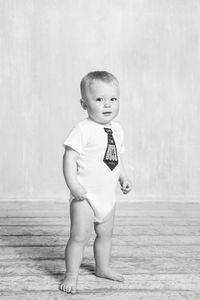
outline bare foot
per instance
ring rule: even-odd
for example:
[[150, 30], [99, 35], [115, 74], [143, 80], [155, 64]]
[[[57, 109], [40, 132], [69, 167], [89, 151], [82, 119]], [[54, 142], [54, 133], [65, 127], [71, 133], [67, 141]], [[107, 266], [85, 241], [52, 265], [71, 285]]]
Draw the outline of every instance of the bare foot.
[[67, 293], [75, 294], [76, 293], [77, 281], [77, 275], [73, 274], [65, 274], [65, 277], [60, 284], [59, 289]]
[[109, 268], [104, 270], [96, 269], [95, 273], [97, 277], [99, 277], [106, 278], [111, 280], [123, 282], [124, 281], [124, 277], [119, 273], [116, 272]]

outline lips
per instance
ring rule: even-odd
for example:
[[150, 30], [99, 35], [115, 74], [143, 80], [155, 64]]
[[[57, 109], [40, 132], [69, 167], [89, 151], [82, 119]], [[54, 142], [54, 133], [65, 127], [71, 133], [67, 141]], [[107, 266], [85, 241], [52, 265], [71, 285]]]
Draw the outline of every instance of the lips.
[[112, 114], [112, 112], [103, 112], [103, 115], [108, 115]]

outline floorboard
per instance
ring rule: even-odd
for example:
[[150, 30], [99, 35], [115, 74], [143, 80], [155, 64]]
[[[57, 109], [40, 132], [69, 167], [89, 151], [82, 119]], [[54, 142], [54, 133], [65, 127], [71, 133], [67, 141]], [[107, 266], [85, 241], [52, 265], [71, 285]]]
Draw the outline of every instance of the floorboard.
[[[142, 300], [200, 300], [200, 203], [151, 202], [132, 203], [119, 203], [117, 207], [113, 240], [111, 266], [125, 275], [125, 282], [121, 283], [99, 278], [94, 275], [93, 242], [95, 237], [94, 231], [85, 251], [78, 282], [78, 292], [72, 299], [85, 299], [90, 300], [94, 299], [115, 300], [119, 299]], [[9, 202], [0, 202], [0, 299], [10, 300], [41, 299], [65, 299], [69, 296], [57, 289], [64, 272], [64, 250], [69, 234], [70, 223], [69, 216], [69, 208], [67, 203], [59, 202]]]

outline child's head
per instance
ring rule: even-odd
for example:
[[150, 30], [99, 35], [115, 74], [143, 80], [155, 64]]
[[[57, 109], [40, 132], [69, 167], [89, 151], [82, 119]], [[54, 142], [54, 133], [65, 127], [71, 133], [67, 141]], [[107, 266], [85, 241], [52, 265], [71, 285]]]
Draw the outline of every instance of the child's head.
[[81, 103], [82, 107], [87, 110], [89, 118], [98, 123], [104, 124], [109, 124], [111, 120], [113, 120], [117, 115], [119, 111], [119, 85], [118, 81], [115, 76], [108, 72], [104, 71], [94, 71], [96, 72], [91, 72], [84, 76], [81, 82], [80, 89], [81, 87], [81, 97], [82, 95]]

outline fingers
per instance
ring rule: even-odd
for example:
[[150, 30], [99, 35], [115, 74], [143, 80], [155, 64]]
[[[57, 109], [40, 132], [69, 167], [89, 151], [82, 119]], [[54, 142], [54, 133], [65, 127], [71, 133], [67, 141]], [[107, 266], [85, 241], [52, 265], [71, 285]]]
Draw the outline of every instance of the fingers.
[[87, 195], [88, 194], [84, 194], [82, 197], [82, 200], [88, 200]]
[[121, 190], [122, 190], [123, 193], [126, 194], [131, 191], [132, 187], [131, 183], [129, 182], [124, 182], [124, 183]]
[[83, 195], [78, 196], [77, 195], [76, 200], [81, 201], [88, 200], [87, 195], [85, 194]]
[[131, 189], [123, 188], [122, 187], [122, 192], [125, 194], [127, 194], [130, 190]]

